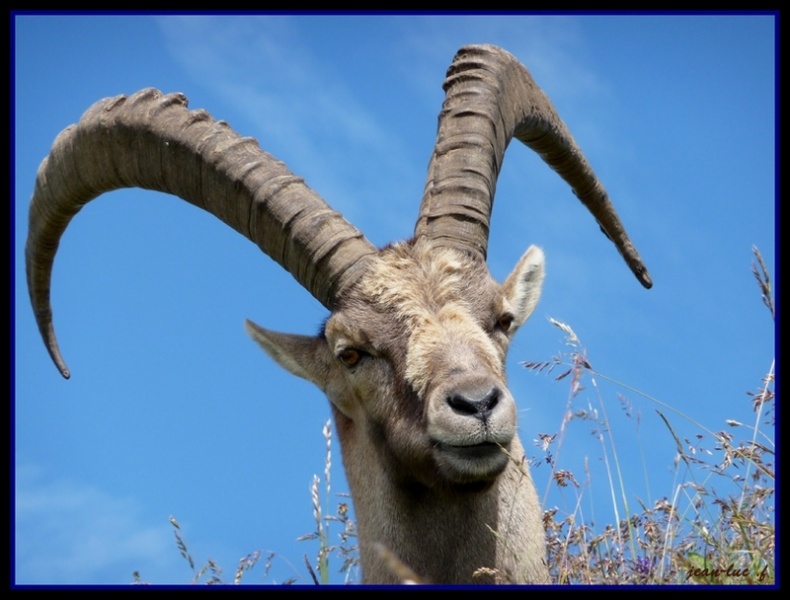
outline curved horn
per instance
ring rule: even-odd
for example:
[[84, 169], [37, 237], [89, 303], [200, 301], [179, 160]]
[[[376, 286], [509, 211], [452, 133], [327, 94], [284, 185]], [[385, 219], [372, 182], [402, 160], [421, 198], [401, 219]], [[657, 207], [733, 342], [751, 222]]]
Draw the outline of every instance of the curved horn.
[[238, 136], [224, 121], [216, 121], [205, 111], [187, 111], [187, 99], [181, 94], [163, 95], [155, 89], [145, 89], [133, 95], [103, 99], [87, 110], [78, 123], [64, 130], [56, 139], [50, 153], [39, 168], [30, 207], [29, 230], [26, 246], [26, 265], [29, 293], [39, 328], [50, 355], [65, 378], [70, 374], [61, 356], [54, 331], [50, 301], [51, 270], [59, 241], [71, 218], [89, 201], [105, 192], [124, 187], [137, 187], [171, 193], [213, 214], [259, 246], [325, 306], [331, 309], [339, 295], [358, 278], [376, 248], [278, 160], [261, 150], [253, 138]]
[[507, 144], [515, 137], [539, 154], [572, 188], [575, 194], [595, 217], [604, 233], [612, 240], [639, 281], [648, 289], [653, 283], [636, 249], [630, 240], [603, 187], [548, 98], [535, 83], [526, 68], [512, 55], [493, 45], [466, 46], [457, 53], [444, 82], [446, 96], [440, 116], [437, 140], [429, 165], [427, 180], [414, 237], [425, 237], [441, 244], [464, 248], [486, 257], [490, 218], [497, 179]]

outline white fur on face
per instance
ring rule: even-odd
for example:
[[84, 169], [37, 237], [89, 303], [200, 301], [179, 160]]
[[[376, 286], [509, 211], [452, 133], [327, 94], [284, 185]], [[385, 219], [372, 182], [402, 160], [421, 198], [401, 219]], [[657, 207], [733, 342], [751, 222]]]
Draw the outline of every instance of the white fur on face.
[[424, 244], [413, 248], [405, 246], [394, 248], [377, 263], [362, 284], [362, 293], [373, 304], [383, 307], [406, 325], [409, 336], [406, 353], [406, 380], [420, 397], [424, 398], [432, 381], [451, 375], [445, 371], [461, 369], [483, 371], [501, 376], [503, 355], [484, 330], [476, 311], [489, 300], [479, 300], [494, 295], [495, 284], [482, 266], [458, 251], [448, 248], [432, 248]]

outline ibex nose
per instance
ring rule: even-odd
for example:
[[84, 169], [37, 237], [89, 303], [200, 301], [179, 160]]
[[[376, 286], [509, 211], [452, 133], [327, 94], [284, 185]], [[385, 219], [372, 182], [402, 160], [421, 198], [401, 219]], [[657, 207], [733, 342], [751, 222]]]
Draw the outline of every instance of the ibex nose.
[[447, 397], [447, 401], [451, 408], [457, 413], [463, 415], [471, 416], [485, 421], [498, 403], [501, 393], [498, 387], [493, 387], [486, 392], [481, 396], [474, 397], [463, 393], [456, 393]]

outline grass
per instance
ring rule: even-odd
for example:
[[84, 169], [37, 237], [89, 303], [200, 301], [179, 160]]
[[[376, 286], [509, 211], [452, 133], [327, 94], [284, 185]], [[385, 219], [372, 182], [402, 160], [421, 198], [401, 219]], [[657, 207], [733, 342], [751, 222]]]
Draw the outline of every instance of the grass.
[[[775, 427], [774, 362], [754, 392], [747, 394], [755, 415], [751, 424], [727, 419], [726, 430], [712, 431], [674, 407], [595, 371], [581, 342], [568, 324], [553, 321], [565, 334], [571, 350], [548, 361], [524, 363], [528, 370], [556, 374], [555, 379], [569, 381], [567, 409], [557, 434], [539, 436], [541, 463], [550, 465], [552, 484], [563, 490], [572, 490], [572, 510], [561, 513], [556, 507], [544, 511], [544, 523], [547, 533], [548, 560], [553, 581], [560, 584], [769, 584], [775, 583], [775, 512], [774, 433]], [[632, 395], [638, 395], [651, 403], [675, 445], [675, 485], [667, 494], [649, 505], [639, 500], [634, 507], [620, 468], [617, 446], [609, 424], [607, 405], [599, 381], [607, 381]], [[578, 421], [590, 426], [599, 440], [615, 522], [596, 529], [582, 512], [583, 498], [590, 479], [586, 468], [584, 478], [560, 467], [559, 456], [568, 431]], [[754, 274], [760, 288], [762, 300], [775, 320], [770, 279], [759, 251], [755, 248]], [[576, 408], [573, 401], [589, 386], [597, 402], [597, 407]], [[681, 437], [676, 423], [683, 421], [696, 431], [692, 437]], [[618, 406], [629, 412], [629, 401], [618, 393]]]
[[[687, 416], [677, 408], [595, 370], [581, 341], [569, 325], [554, 320], [550, 321], [565, 333], [569, 349], [547, 361], [522, 363], [530, 371], [547, 374], [568, 385], [567, 409], [556, 434], [540, 434], [536, 443], [539, 456], [531, 459], [533, 469], [550, 466], [550, 483], [572, 509], [563, 511], [555, 507], [544, 509], [548, 565], [555, 584], [775, 584], [775, 423], [774, 362], [745, 400], [751, 403], [754, 416], [751, 424], [727, 419], [725, 429], [713, 430]], [[662, 498], [649, 503], [635, 498], [621, 470], [618, 445], [609, 423], [609, 408], [600, 381], [617, 386], [616, 408], [637, 421], [626, 395], [639, 396], [651, 404], [675, 446], [675, 484]], [[355, 527], [346, 495], [331, 512], [332, 431], [329, 422], [322, 428], [326, 444], [323, 485], [316, 474], [311, 489], [315, 530], [298, 539], [318, 544], [314, 562], [304, 557], [310, 580], [297, 583], [327, 584], [334, 568], [346, 584], [360, 580]], [[569, 430], [587, 426], [599, 442], [614, 521], [600, 527], [582, 510], [592, 485], [589, 465], [585, 462], [584, 477], [562, 467], [561, 455]], [[209, 559], [201, 569], [196, 569], [176, 520], [171, 517], [177, 547], [194, 572], [193, 583], [223, 584], [221, 568]], [[240, 584], [245, 573], [263, 561], [256, 578], [265, 582], [275, 553], [268, 553], [264, 561], [259, 550], [241, 559], [232, 582]], [[755, 247], [753, 271], [764, 303], [775, 320], [771, 281], [760, 253]], [[576, 406], [583, 390], [591, 390], [595, 400], [582, 408]], [[679, 424], [695, 433], [681, 435]], [[139, 574], [134, 572], [134, 583], [143, 583]], [[510, 457], [520, 466], [522, 457]]]
[[[313, 583], [317, 585], [331, 583], [330, 557], [337, 558], [341, 564], [338, 570], [347, 584], [360, 581], [355, 521], [351, 518], [350, 499], [347, 494], [340, 494], [341, 501], [336, 502], [336, 511], [330, 511], [331, 500], [332, 438], [331, 421], [327, 421], [322, 430], [326, 443], [326, 453], [324, 463], [324, 481], [323, 492], [319, 475], [314, 475], [311, 487], [311, 493], [315, 530], [299, 537], [298, 541], [318, 542], [315, 564], [305, 554], [304, 563], [310, 580], [303, 581], [293, 578], [278, 583], [283, 585]], [[194, 574], [191, 583], [213, 585], [226, 583], [222, 570], [216, 562], [209, 558], [201, 568], [197, 569], [188, 548], [180, 525], [174, 517], [170, 515], [169, 520], [172, 525], [176, 546]], [[242, 558], [237, 566], [232, 583], [240, 585], [245, 574], [261, 563], [256, 579], [265, 582], [269, 576], [273, 561], [278, 555], [274, 552], [264, 552], [257, 550]], [[148, 584], [136, 570], [133, 574], [133, 584]], [[333, 524], [340, 527], [336, 543], [332, 543]]]
[[[336, 513], [332, 514], [329, 509], [331, 498], [331, 438], [331, 421], [327, 421], [322, 432], [326, 442], [326, 455], [324, 463], [324, 507], [322, 511], [320, 478], [315, 474], [311, 487], [311, 496], [316, 530], [297, 539], [301, 541], [314, 540], [318, 542], [318, 549], [314, 568], [306, 556], [305, 563], [314, 584], [327, 584], [331, 581], [330, 558], [334, 554], [342, 562], [338, 572], [343, 574], [344, 582], [349, 583], [359, 579], [359, 565], [356, 541], [356, 531], [355, 524], [349, 513], [350, 505], [348, 501], [341, 501], [338, 505]], [[340, 525], [342, 529], [338, 535], [338, 542], [333, 544], [330, 529], [333, 523]], [[345, 494], [341, 498], [347, 499], [349, 495]]]
[[[674, 416], [690, 420], [682, 414], [668, 415], [671, 408], [643, 393], [636, 392], [658, 406], [656, 413], [668, 430], [676, 446], [675, 466], [677, 483], [671, 493], [649, 505], [637, 500], [638, 508], [631, 505], [627, 485], [621, 473], [614, 439], [607, 425], [606, 404], [599, 394], [600, 413], [591, 416], [589, 411], [568, 411], [558, 436], [541, 436], [543, 460], [551, 466], [553, 484], [560, 488], [570, 488], [576, 493], [575, 509], [564, 515], [555, 508], [544, 511], [544, 523], [547, 533], [548, 560], [553, 581], [563, 584], [658, 584], [687, 583], [738, 584], [773, 583], [775, 555], [773, 441], [763, 430], [767, 425], [772, 432], [773, 364], [757, 392], [750, 395], [756, 411], [754, 426], [728, 420], [728, 426], [745, 431], [746, 439], [735, 442], [734, 434], [723, 430], [714, 432], [694, 422], [702, 431], [692, 439], [681, 438], [672, 423]], [[584, 517], [581, 506], [587, 480], [559, 467], [557, 457], [572, 420], [593, 421], [601, 446], [615, 522], [596, 531]], [[574, 399], [589, 378], [595, 394], [601, 392], [595, 378], [606, 378], [593, 369], [581, 346], [551, 365], [568, 367], [558, 378], [570, 377], [570, 397]], [[717, 486], [735, 490], [725, 495], [716, 492]], [[543, 365], [527, 364], [530, 369], [542, 369]]]

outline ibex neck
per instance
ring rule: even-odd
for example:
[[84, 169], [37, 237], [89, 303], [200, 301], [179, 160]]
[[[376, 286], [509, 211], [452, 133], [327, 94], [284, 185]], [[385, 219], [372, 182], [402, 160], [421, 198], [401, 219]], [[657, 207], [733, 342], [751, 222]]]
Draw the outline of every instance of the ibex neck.
[[[367, 446], [362, 436], [354, 436], [353, 425], [349, 429], [339, 428], [342, 451], [356, 514], [363, 581], [369, 583], [403, 583], [403, 577], [398, 571], [398, 563], [409, 568], [424, 583], [548, 583], [542, 515], [532, 481], [527, 470], [511, 462], [498, 480], [484, 490], [440, 489], [394, 482], [375, 458], [375, 449]], [[515, 438], [512, 449], [515, 456], [523, 456], [522, 444]]]

